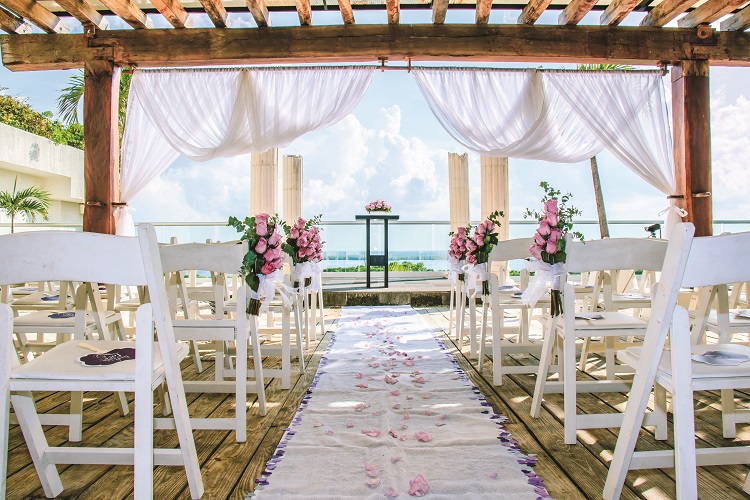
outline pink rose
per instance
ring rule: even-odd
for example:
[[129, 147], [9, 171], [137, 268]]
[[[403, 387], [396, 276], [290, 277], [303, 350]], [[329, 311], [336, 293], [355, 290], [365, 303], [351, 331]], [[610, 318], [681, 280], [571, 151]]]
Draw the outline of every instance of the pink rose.
[[306, 255], [306, 250], [303, 248], [299, 248], [297, 254], [299, 259], [300, 258], [304, 258]]
[[314, 248], [308, 247], [306, 251], [306, 255], [308, 258], [313, 256], [316, 252]]
[[256, 223], [260, 222], [267, 223], [269, 219], [270, 216], [268, 214], [262, 213], [261, 214], [257, 214], [255, 217]]
[[475, 234], [479, 234], [484, 235], [486, 231], [485, 228], [484, 224], [483, 223], [478, 225], [475, 231]]
[[487, 220], [485, 222], [486, 232], [489, 233], [493, 232], [495, 228], [495, 224], [491, 221]]
[[541, 221], [540, 222], [539, 227], [537, 231], [540, 235], [545, 236], [549, 235], [551, 230], [549, 222], [545, 219]]
[[550, 226], [556, 226], [559, 222], [559, 217], [558, 213], [548, 213], [546, 216], [546, 220]]
[[477, 246], [475, 242], [471, 240], [468, 240], [466, 244], [466, 247], [469, 251], [474, 252], [477, 248]]
[[533, 237], [535, 244], [540, 245], [544, 245], [546, 242], [545, 238], [537, 232]]
[[559, 228], [555, 228], [551, 230], [549, 237], [549, 241], [551, 241], [555, 243], [562, 238], [562, 232]]
[[476, 255], [472, 254], [470, 254], [466, 256], [466, 260], [467, 264], [477, 264], [477, 259]]
[[308, 237], [306, 232], [301, 234], [297, 240], [297, 245], [300, 247], [305, 247], [308, 245], [309, 241]]
[[460, 245], [459, 250], [463, 253], [464, 251], [465, 253], [467, 248], [465, 243], [464, 243]]
[[298, 228], [294, 227], [293, 226], [290, 230], [290, 238], [295, 239], [297, 239], [299, 236], [300, 232]]
[[542, 253], [545, 247], [538, 245], [535, 244], [530, 246], [529, 250], [531, 255], [536, 259], [541, 260], [542, 258]]
[[300, 230], [304, 228], [306, 223], [305, 219], [299, 217], [295, 225], [296, 228], [300, 229]]
[[544, 209], [545, 213], [549, 214], [551, 213], [558, 214], [558, 204], [557, 200], [549, 200], [545, 202], [544, 203]]
[[268, 275], [274, 272], [275, 270], [274, 266], [270, 262], [266, 262], [262, 267], [261, 269], [261, 273], [265, 275]]
[[555, 254], [557, 251], [557, 243], [550, 240], [550, 241], [547, 242], [546, 247], [545, 249], [548, 254]]
[[475, 234], [473, 241], [475, 242], [478, 247], [480, 247], [484, 246], [484, 235], [482, 234], [477, 234], [476, 236]]
[[268, 228], [266, 223], [264, 222], [257, 222], [256, 220], [256, 233], [260, 236], [265, 236], [268, 232]]
[[268, 242], [269, 245], [274, 247], [278, 245], [278, 244], [281, 239], [281, 235], [277, 232], [275, 232], [269, 237]]
[[462, 226], [457, 228], [457, 233], [458, 235], [462, 235], [466, 233], [466, 228]]
[[267, 242], [265, 238], [260, 238], [258, 242], [255, 247], [255, 252], [260, 255], [263, 255], [266, 251], [268, 247]]

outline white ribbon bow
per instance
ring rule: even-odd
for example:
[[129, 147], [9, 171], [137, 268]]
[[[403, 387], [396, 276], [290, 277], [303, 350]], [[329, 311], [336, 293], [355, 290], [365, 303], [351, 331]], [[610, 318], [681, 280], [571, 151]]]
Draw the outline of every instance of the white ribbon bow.
[[304, 280], [311, 277], [311, 284], [308, 289], [314, 292], [319, 292], [321, 285], [322, 266], [316, 261], [307, 261], [295, 265], [295, 269], [297, 276], [297, 281], [300, 283], [299, 288], [300, 292], [304, 286]]
[[449, 257], [449, 263], [450, 267], [448, 275], [448, 278], [452, 284], [457, 283], [458, 279], [458, 275], [461, 274], [463, 265], [461, 261], [454, 257]]
[[688, 215], [687, 211], [675, 205], [675, 200], [670, 200], [671, 205], [657, 214], [660, 216], [664, 215], [664, 223], [663, 238], [668, 239], [674, 226], [682, 221], [682, 218]]
[[524, 291], [521, 296], [523, 303], [527, 305], [533, 309], [540, 298], [548, 289], [561, 290], [563, 282], [567, 275], [564, 263], [556, 263], [552, 265], [540, 260], [532, 259], [526, 263], [526, 269], [535, 273], [534, 277]]
[[277, 292], [278, 292], [285, 308], [291, 307], [291, 300], [285, 292], [289, 291], [287, 286], [283, 282], [283, 272], [279, 269], [268, 275], [259, 274], [259, 287], [257, 292], [250, 289], [249, 298], [261, 301], [261, 305], [260, 310], [261, 314], [267, 311]]
[[137, 236], [133, 219], [131, 214], [135, 209], [125, 206], [119, 206], [114, 209], [113, 214], [115, 221], [116, 231], [116, 235], [121, 236]]
[[467, 292], [471, 292], [471, 298], [474, 298], [478, 294], [481, 289], [481, 283], [487, 280], [487, 266], [486, 262], [481, 264], [468, 264], [462, 267], [465, 273], [465, 278]]

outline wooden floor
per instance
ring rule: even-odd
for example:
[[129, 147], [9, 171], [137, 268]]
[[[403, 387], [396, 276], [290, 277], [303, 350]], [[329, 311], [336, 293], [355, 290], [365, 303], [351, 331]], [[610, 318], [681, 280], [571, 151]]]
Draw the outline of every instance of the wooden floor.
[[[440, 332], [446, 344], [458, 357], [460, 364], [496, 411], [508, 417], [506, 426], [525, 452], [538, 455], [536, 472], [544, 481], [551, 495], [557, 499], [600, 498], [618, 429], [579, 431], [577, 445], [563, 444], [562, 395], [546, 397], [539, 420], [531, 418], [529, 412], [534, 381], [534, 375], [506, 376], [501, 387], [491, 386], [491, 364], [488, 360], [481, 375], [445, 334], [448, 324], [445, 308], [419, 309], [428, 325]], [[268, 414], [261, 418], [254, 403], [248, 414], [248, 442], [237, 444], [233, 433], [226, 431], [194, 431], [205, 488], [204, 499], [243, 498], [254, 489], [255, 483], [309, 387], [330, 338], [328, 334], [307, 351], [308, 368], [306, 374], [293, 376], [291, 390], [281, 390], [277, 380], [267, 384]], [[121, 466], [76, 466], [58, 466], [65, 489], [60, 498], [96, 498], [117, 499], [133, 497], [132, 468]], [[109, 394], [86, 393], [82, 446], [132, 446], [132, 415], [120, 417]], [[19, 429], [14, 426], [10, 432], [7, 497], [13, 499], [45, 497]], [[747, 498], [741, 488], [748, 470], [744, 465], [699, 468], [699, 499], [722, 499]], [[633, 471], [628, 476], [623, 498], [675, 498], [674, 470]], [[697, 393], [695, 403], [697, 416], [696, 431], [699, 447], [724, 446], [728, 443], [721, 435], [721, 415], [718, 409], [719, 396], [714, 393]], [[184, 471], [176, 467], [157, 467], [155, 471], [155, 499], [189, 498]], [[232, 415], [233, 399], [230, 395], [188, 395], [190, 414], [199, 417]], [[578, 403], [579, 412], [622, 411], [626, 398], [624, 394], [580, 395]], [[54, 393], [38, 397], [38, 409], [45, 412], [67, 412], [68, 394]], [[187, 359], [183, 368], [184, 379], [211, 379], [213, 372], [212, 362], [207, 358], [203, 374], [196, 375], [191, 362]], [[671, 439], [666, 443], [655, 441], [651, 432], [642, 430], [638, 449], [665, 449], [671, 446]], [[50, 445], [66, 445], [67, 428], [50, 427], [46, 429]], [[176, 434], [158, 430], [155, 439], [158, 447], [177, 447]], [[750, 426], [739, 426], [737, 439], [729, 443], [740, 445], [750, 442]], [[339, 310], [331, 308], [327, 316], [328, 331], [335, 330]], [[740, 403], [750, 408], [750, 393], [737, 393]], [[506, 363], [527, 364], [537, 360], [506, 358]]]

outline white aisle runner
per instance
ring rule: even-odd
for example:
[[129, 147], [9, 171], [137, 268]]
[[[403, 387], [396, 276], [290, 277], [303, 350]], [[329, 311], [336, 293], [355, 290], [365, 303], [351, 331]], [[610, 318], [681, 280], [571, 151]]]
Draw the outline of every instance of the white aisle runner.
[[450, 354], [428, 328], [419, 313], [407, 306], [345, 308], [311, 389], [260, 479], [254, 495], [259, 498], [374, 498], [422, 496], [451, 499], [462, 495], [472, 498], [536, 499], [549, 497], [540, 478], [533, 473], [534, 458], [523, 455], [502, 424], [504, 418], [495, 414]]

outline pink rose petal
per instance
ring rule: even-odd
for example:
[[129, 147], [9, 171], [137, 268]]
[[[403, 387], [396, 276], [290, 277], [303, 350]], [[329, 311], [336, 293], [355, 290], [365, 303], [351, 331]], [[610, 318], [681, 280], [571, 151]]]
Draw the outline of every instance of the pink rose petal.
[[399, 494], [398, 492], [391, 487], [388, 487], [384, 492], [384, 496], [386, 497], [393, 498], [397, 497]]
[[415, 433], [415, 436], [419, 442], [428, 442], [432, 440], [433, 439], [431, 435], [426, 432], [420, 431]]
[[360, 403], [355, 406], [354, 409], [355, 412], [361, 412], [370, 407], [370, 404], [368, 404]]
[[408, 395], [404, 398], [407, 400], [412, 400], [413, 398], [412, 396]]
[[410, 366], [408, 367], [414, 366], [414, 362], [410, 360], [407, 360], [402, 363], [406, 366]]
[[368, 479], [366, 482], [366, 483], [369, 487], [374, 489], [375, 488], [378, 486], [379, 486], [381, 480], [378, 478], [374, 478], [372, 479]]
[[404, 414], [403, 418], [404, 420], [408, 420], [410, 419], [410, 415], [408, 414]]
[[363, 377], [363, 373], [359, 372], [361, 373], [356, 373], [358, 374], [354, 377], [357, 379], [362, 379]]
[[401, 441], [405, 441], [409, 438], [407, 437], [409, 436], [403, 435], [399, 437], [399, 440]]
[[394, 396], [398, 396], [400, 395], [400, 391], [398, 390], [392, 390], [394, 391], [390, 391], [390, 395]]
[[371, 464], [367, 462], [365, 462], [364, 467], [365, 471], [368, 476], [373, 478], [379, 476], [380, 474], [380, 470], [375, 467]]
[[389, 432], [390, 435], [395, 438], [398, 438], [398, 435], [394, 429], [390, 429]]
[[397, 383], [397, 380], [388, 375], [385, 375], [384, 379], [386, 383], [390, 384], [392, 385]]
[[313, 427], [317, 428], [318, 427], [324, 426], [324, 424], [322, 423], [315, 423], [314, 422]]
[[416, 496], [420, 497], [425, 495], [429, 490], [429, 485], [424, 477], [419, 473], [414, 480], [409, 480], [410, 488], [408, 492], [412, 496]]
[[493, 472], [489, 474], [489, 477], [494, 479], [498, 477], [498, 473], [497, 472]]
[[425, 383], [425, 379], [422, 377], [417, 377], [412, 381], [415, 383], [419, 384], [423, 384]]
[[378, 430], [362, 430], [361, 433], [371, 437], [377, 437], [380, 435], [380, 431]]
[[369, 387], [367, 383], [365, 382], [362, 383], [354, 385], [359, 388], [365, 389]]
[[390, 458], [391, 463], [395, 463], [394, 464], [402, 460], [402, 457], [398, 456], [394, 456]]
[[353, 423], [355, 422], [346, 422], [346, 424], [345, 424], [347, 428], [353, 428], [355, 424]]
[[438, 422], [434, 425], [436, 425], [436, 427], [440, 427], [446, 425], [445, 422]]
[[406, 424], [401, 424], [400, 428], [401, 430], [405, 430], [408, 429], [408, 425]]
[[397, 410], [401, 408], [401, 404], [394, 404], [393, 406], [392, 404], [392, 409], [393, 409]]
[[426, 413], [427, 416], [431, 416], [431, 411], [430, 409], [426, 409], [425, 413]]
[[334, 431], [332, 430], [327, 430], [323, 433], [325, 434], [329, 436], [330, 436], [334, 435]]

